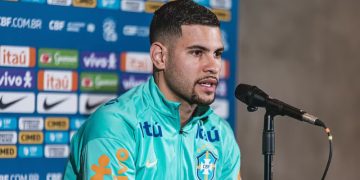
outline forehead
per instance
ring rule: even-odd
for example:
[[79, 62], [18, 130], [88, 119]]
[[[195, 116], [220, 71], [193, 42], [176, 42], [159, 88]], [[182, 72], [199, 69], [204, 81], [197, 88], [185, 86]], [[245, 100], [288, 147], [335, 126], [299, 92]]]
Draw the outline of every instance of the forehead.
[[210, 49], [215, 49], [222, 48], [223, 46], [221, 33], [219, 27], [208, 26], [204, 25], [182, 25], [181, 27], [182, 33], [181, 37], [177, 39], [177, 45], [186, 46], [198, 45], [202, 46], [207, 47]]

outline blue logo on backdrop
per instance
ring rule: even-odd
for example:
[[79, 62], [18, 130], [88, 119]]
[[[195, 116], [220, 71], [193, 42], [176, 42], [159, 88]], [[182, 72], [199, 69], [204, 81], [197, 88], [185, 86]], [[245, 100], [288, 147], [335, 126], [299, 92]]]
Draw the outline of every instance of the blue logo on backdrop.
[[70, 123], [70, 129], [73, 130], [78, 130], [81, 126], [86, 120], [86, 118], [82, 117], [78, 117], [74, 118], [71, 118]]
[[121, 78], [121, 86], [122, 90], [126, 91], [134, 87], [146, 82], [149, 78], [152, 75], [138, 74], [123, 74]]
[[43, 155], [43, 146], [39, 145], [20, 145], [19, 147], [19, 151], [18, 153], [20, 158], [41, 158]]
[[116, 70], [118, 66], [118, 61], [114, 52], [108, 53], [110, 52], [81, 52], [81, 68], [86, 69], [93, 69], [112, 70]]
[[201, 154], [202, 155], [197, 156], [197, 178], [200, 180], [212, 180], [215, 174], [215, 170], [217, 158], [215, 157], [211, 151], [206, 151]]
[[27, 2], [40, 3], [45, 3], [45, 0], [20, 0], [23, 2]]
[[97, 7], [101, 8], [112, 9], [120, 9], [120, 0], [98, 0], [97, 3]]
[[16, 130], [17, 126], [17, 119], [14, 117], [0, 117], [0, 130]]
[[69, 137], [69, 133], [67, 132], [46, 132], [45, 135], [45, 143], [50, 144], [64, 144], [68, 143]]
[[33, 70], [13, 69], [0, 69], [0, 88], [3, 89], [16, 89], [20, 90], [25, 89], [33, 89], [34, 87], [34, 78], [34, 72]]

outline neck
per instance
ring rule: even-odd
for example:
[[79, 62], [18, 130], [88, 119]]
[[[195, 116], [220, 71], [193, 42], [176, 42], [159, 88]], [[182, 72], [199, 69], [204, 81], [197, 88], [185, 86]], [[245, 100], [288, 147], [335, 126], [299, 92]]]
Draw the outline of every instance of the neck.
[[193, 105], [186, 103], [188, 102], [182, 102], [179, 109], [180, 113], [180, 119], [181, 127], [184, 127], [186, 123], [190, 120], [191, 117], [194, 113], [197, 107], [197, 105], [195, 104], [191, 104]]
[[178, 102], [181, 104], [179, 108], [180, 115], [180, 119], [181, 127], [182, 127], [189, 121], [191, 117], [194, 113], [198, 105], [196, 104], [191, 104], [182, 98], [181, 98], [173, 93], [166, 85], [165, 80], [161, 77], [163, 74], [159, 72], [155, 72], [154, 75], [155, 82], [158, 86], [160, 90], [164, 95], [167, 100]]

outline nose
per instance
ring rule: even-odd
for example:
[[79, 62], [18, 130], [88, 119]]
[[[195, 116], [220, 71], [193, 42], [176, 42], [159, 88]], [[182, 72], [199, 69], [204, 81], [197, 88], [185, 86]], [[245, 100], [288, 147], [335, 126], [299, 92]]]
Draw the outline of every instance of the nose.
[[218, 75], [220, 73], [221, 67], [221, 57], [216, 57], [213, 55], [208, 55], [207, 57], [206, 55], [206, 59], [205, 63], [206, 62], [204, 66], [204, 72], [208, 72], [212, 74]]

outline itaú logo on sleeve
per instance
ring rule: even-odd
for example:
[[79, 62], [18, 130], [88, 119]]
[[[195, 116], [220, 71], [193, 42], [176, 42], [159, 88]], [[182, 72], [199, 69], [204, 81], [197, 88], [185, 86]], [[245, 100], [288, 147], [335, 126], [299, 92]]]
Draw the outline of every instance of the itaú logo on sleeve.
[[28, 47], [12, 46], [0, 46], [0, 66], [17, 67], [34, 67], [36, 63], [36, 52], [35, 48]]
[[34, 77], [34, 72], [33, 70], [13, 69], [0, 69], [0, 88], [5, 89], [30, 89], [34, 88], [35, 81], [33, 77]]
[[38, 73], [38, 89], [40, 90], [55, 91], [76, 91], [77, 89], [78, 80], [78, 76], [76, 72], [68, 71], [60, 71], [44, 70], [40, 70]]
[[149, 53], [137, 52], [123, 52], [121, 55], [121, 65], [120, 69], [125, 72], [145, 73], [152, 73], [153, 67], [152, 62], [150, 58]]

